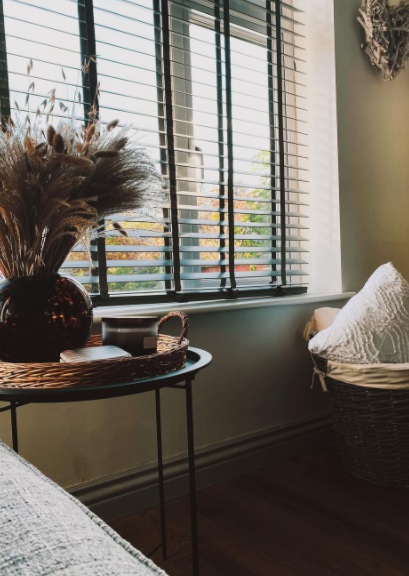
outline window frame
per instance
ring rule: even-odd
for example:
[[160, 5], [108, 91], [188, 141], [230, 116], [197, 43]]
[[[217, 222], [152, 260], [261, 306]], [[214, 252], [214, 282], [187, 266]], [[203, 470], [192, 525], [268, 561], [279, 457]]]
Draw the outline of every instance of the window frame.
[[[177, 205], [180, 199], [177, 194], [175, 166], [168, 163], [169, 171], [166, 175], [170, 183], [171, 208], [169, 215], [172, 225], [172, 243], [167, 238], [173, 256], [169, 263], [168, 271], [173, 274], [174, 288], [169, 280], [165, 280], [165, 292], [110, 294], [108, 290], [106, 249], [104, 236], [92, 240], [90, 248], [92, 271], [98, 278], [99, 293], [92, 292], [97, 286], [93, 286], [90, 294], [95, 306], [166, 302], [182, 302], [225, 298], [230, 299], [252, 296], [280, 296], [305, 293], [308, 289], [303, 286], [286, 286], [284, 271], [282, 285], [261, 286], [247, 289], [243, 287], [237, 288], [234, 278], [234, 248], [229, 251], [228, 261], [221, 269], [230, 270], [230, 288], [222, 281], [220, 287], [209, 291], [203, 290], [184, 292], [180, 278], [181, 266], [179, 227]], [[152, 0], [155, 23], [155, 39], [157, 50], [157, 79], [165, 77], [165, 84], [162, 89], [158, 81], [158, 117], [166, 134], [168, 154], [175, 159], [179, 145], [174, 134], [179, 132], [176, 127], [178, 119], [174, 117], [174, 101], [178, 88], [172, 85], [170, 37], [173, 31], [170, 27], [173, 5], [169, 0]], [[282, 216], [286, 214], [286, 174], [284, 141], [283, 60], [281, 36], [281, 5], [287, 5], [283, 0], [266, 0], [265, 4], [259, 0], [254, 0], [254, 13], [261, 10], [270, 15], [266, 29], [272, 31], [271, 12], [275, 12], [276, 48], [277, 95], [279, 147], [280, 211]], [[226, 86], [228, 173], [228, 198], [227, 202], [228, 222], [234, 222], [233, 187], [233, 161], [231, 83], [231, 72], [229, 59], [230, 23], [230, 9], [240, 5], [240, 0], [220, 2], [215, 0], [215, 4], [222, 14], [225, 31], [221, 30], [219, 22], [218, 36], [223, 34], [226, 44]], [[93, 0], [78, 0], [79, 33], [82, 59], [97, 55], [96, 45]], [[0, 103], [3, 120], [10, 114], [6, 45], [3, 8], [0, 2], [0, 51], [4, 57], [0, 59]], [[98, 83], [97, 62], [89, 59], [89, 71], [85, 78], [83, 103], [91, 101], [91, 95], [97, 93]], [[281, 254], [280, 261], [285, 267], [287, 244], [285, 223], [281, 227]], [[193, 0], [185, 0], [187, 11], [196, 6], [199, 13], [206, 14], [202, 4]], [[194, 148], [194, 134], [186, 134], [187, 149]], [[272, 60], [273, 49], [272, 32], [268, 39], [268, 53]], [[229, 227], [230, 243], [234, 246], [234, 225]], [[277, 137], [272, 134], [272, 147], [276, 145]], [[277, 181], [277, 174], [271, 173], [272, 183]], [[273, 94], [273, 87], [269, 85], [269, 95]], [[274, 115], [274, 107], [269, 111]], [[271, 59], [269, 66], [274, 66]], [[166, 122], [160, 118], [167, 117]]]

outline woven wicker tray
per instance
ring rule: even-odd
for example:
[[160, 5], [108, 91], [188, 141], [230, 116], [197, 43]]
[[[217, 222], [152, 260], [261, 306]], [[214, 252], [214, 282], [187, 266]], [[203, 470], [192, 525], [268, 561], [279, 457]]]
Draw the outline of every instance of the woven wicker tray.
[[[161, 375], [184, 367], [186, 359], [186, 352], [190, 341], [186, 339], [188, 328], [188, 317], [184, 312], [174, 311], [161, 318], [159, 322], [159, 331], [170, 318], [177, 317], [181, 319], [182, 329], [179, 337], [159, 334], [157, 353], [149, 355], [130, 358], [112, 359], [70, 363], [18, 363], [0, 362], [0, 389], [21, 388], [54, 388], [83, 387], [112, 384]], [[89, 347], [102, 345], [102, 336], [91, 336], [87, 344]]]

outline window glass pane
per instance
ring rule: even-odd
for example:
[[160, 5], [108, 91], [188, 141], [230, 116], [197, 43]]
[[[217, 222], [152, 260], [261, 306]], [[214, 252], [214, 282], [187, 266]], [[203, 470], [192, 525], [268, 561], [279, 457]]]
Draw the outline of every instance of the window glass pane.
[[[267, 66], [267, 53], [265, 47], [237, 38], [231, 38], [232, 101], [233, 127], [234, 189], [236, 263], [235, 267], [238, 284], [252, 284], [249, 272], [262, 277], [261, 284], [270, 282], [271, 262], [271, 199], [269, 153], [269, 116]], [[197, 187], [198, 205], [201, 209], [197, 217], [208, 221], [200, 226], [200, 245], [204, 250], [200, 258], [207, 263], [200, 265], [206, 284], [217, 286], [223, 273], [220, 260], [222, 246], [221, 239], [213, 237], [220, 234], [219, 211], [228, 208], [225, 200], [219, 198], [227, 193], [227, 173], [225, 169], [221, 171], [222, 180], [219, 185], [219, 143], [215, 56], [215, 34], [212, 30], [193, 24], [190, 29], [194, 131], [195, 141], [202, 153], [202, 179]], [[223, 124], [223, 137], [226, 142], [226, 120]], [[208, 71], [209, 63], [213, 65], [213, 72]], [[225, 238], [225, 251], [228, 244]], [[225, 233], [229, 230], [225, 224]], [[222, 165], [226, 164], [222, 157]]]
[[[97, 52], [97, 67], [100, 86], [100, 118], [106, 122], [118, 117], [121, 125], [131, 125], [135, 131], [134, 138], [137, 143], [148, 148], [151, 155], [157, 162], [158, 171], [160, 172], [160, 140], [158, 120], [158, 98], [155, 33], [151, 0], [140, 0], [136, 3], [119, 0], [94, 0], [94, 14]], [[108, 230], [114, 222], [119, 223], [127, 233], [127, 238], [113, 229], [107, 233], [105, 247], [106, 251], [109, 293], [165, 290], [165, 279], [170, 277], [165, 268], [170, 252], [165, 244], [164, 225], [143, 212], [139, 214], [123, 214], [105, 222]]]
[[235, 246], [246, 251], [237, 252], [236, 275], [238, 285], [254, 283], [256, 275], [258, 284], [269, 283], [271, 279], [271, 255], [268, 251], [274, 244], [271, 238], [272, 232], [271, 202], [274, 198], [274, 193], [271, 189], [270, 140], [270, 125], [268, 95], [267, 52], [266, 47], [237, 38], [231, 38], [231, 48], [234, 162], [235, 230], [236, 235]]
[[[72, 0], [61, 0], [57, 3], [51, 3], [47, 0], [32, 0], [28, 3], [17, 0], [3, 0], [9, 81], [11, 112], [13, 120], [22, 122], [26, 128], [35, 124], [45, 132], [49, 123], [57, 126], [60, 120], [76, 119], [83, 121], [82, 87], [83, 79], [80, 45], [77, 2]], [[78, 246], [72, 253], [61, 271], [77, 277], [91, 291], [93, 282], [88, 247]]]
[[[20, 2], [16, 0], [3, 0], [5, 24], [11, 109], [19, 108], [21, 112], [32, 111], [30, 121], [34, 121], [37, 109], [46, 114], [50, 109], [42, 104], [50, 98], [50, 91], [55, 90], [56, 101], [50, 117], [55, 122], [60, 117], [67, 118], [73, 116], [82, 117], [83, 110], [76, 97], [82, 86], [81, 62], [77, 6], [76, 2], [69, 0], [60, 0], [57, 9], [53, 10], [51, 4], [46, 0], [37, 0], [29, 2]], [[28, 75], [28, 66], [31, 59], [33, 66]], [[68, 108], [63, 112], [60, 102]], [[26, 118], [22, 113], [20, 117]]]
[[225, 255], [221, 252], [220, 229], [219, 225], [220, 215], [219, 187], [217, 183], [219, 179], [217, 108], [217, 88], [214, 32], [200, 26], [189, 25], [189, 40], [190, 52], [189, 56], [191, 81], [185, 88], [187, 92], [191, 92], [190, 101], [192, 112], [192, 134], [194, 145], [190, 145], [190, 175], [192, 196], [189, 203], [191, 208], [188, 214], [192, 223], [182, 234], [182, 255], [185, 265], [183, 269], [184, 289], [219, 286], [221, 272], [219, 262]]

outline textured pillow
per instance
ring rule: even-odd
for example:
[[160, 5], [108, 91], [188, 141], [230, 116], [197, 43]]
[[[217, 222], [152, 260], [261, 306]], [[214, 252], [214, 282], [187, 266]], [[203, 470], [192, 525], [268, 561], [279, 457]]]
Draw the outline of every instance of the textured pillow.
[[42, 474], [0, 441], [0, 576], [168, 576], [138, 550], [124, 540], [100, 519], [77, 500]]
[[348, 302], [336, 317], [332, 325], [318, 333], [309, 341], [309, 348], [312, 353], [320, 355], [328, 359], [348, 363], [400, 363], [409, 361], [409, 284], [399, 273], [390, 262], [379, 267], [369, 279], [361, 291]]

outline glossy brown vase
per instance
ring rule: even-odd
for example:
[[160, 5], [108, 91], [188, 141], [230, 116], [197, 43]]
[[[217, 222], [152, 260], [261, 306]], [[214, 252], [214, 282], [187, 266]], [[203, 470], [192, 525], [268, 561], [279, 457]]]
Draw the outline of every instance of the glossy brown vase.
[[41, 277], [21, 277], [8, 279], [0, 283], [0, 360], [11, 362], [58, 362], [61, 351], [81, 347], [85, 345], [89, 336], [92, 324], [92, 304], [89, 296], [81, 284], [72, 278], [56, 274], [51, 276]]

